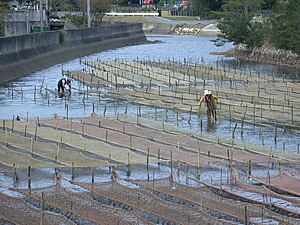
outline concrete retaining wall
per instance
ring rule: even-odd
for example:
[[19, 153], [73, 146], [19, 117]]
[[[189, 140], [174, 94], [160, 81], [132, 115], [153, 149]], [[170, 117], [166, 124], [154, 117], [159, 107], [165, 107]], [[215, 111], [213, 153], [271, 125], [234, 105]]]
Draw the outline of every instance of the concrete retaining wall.
[[[27, 34], [31, 32], [31, 27], [34, 26], [40, 26], [40, 11], [38, 10], [18, 10], [10, 13], [6, 19], [4, 28], [5, 30], [5, 36], [11, 36]], [[43, 25], [44, 27], [46, 23], [45, 18], [46, 20], [46, 13], [44, 9], [43, 11]]]
[[117, 24], [107, 25], [95, 28], [45, 32], [11, 37], [0, 38], [0, 83], [4, 83], [22, 76], [23, 75], [72, 59], [112, 48], [121, 47], [145, 41], [146, 38], [142, 30], [142, 24], [137, 24], [119, 23]]

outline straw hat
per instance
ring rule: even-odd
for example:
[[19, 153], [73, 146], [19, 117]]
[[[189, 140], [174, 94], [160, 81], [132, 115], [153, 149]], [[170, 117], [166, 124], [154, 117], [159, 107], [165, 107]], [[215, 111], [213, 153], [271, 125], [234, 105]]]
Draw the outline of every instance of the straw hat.
[[211, 95], [211, 91], [207, 90], [204, 90], [204, 95]]

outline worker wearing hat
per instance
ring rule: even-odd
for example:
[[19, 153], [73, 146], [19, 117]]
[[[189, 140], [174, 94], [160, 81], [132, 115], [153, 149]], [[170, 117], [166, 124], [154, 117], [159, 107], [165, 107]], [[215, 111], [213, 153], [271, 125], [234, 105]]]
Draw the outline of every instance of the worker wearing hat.
[[201, 98], [198, 105], [201, 107], [202, 103], [205, 102], [207, 106], [207, 114], [208, 118], [211, 118], [211, 116], [215, 119], [213, 120], [217, 120], [216, 114], [216, 110], [217, 106], [216, 103], [217, 97], [213, 95], [212, 95], [211, 91], [207, 90], [204, 90], [204, 94]]

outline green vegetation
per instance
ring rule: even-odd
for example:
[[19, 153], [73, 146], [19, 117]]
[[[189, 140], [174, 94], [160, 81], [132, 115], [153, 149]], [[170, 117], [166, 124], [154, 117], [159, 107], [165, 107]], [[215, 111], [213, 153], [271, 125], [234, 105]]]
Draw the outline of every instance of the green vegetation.
[[211, 18], [212, 15], [211, 12], [220, 11], [221, 9], [221, 7], [225, 1], [223, 0], [192, 0], [193, 10], [197, 11], [200, 17], [203, 18]]
[[218, 27], [222, 31], [216, 42], [217, 45], [221, 45], [227, 42], [232, 42], [235, 44], [243, 44], [250, 49], [267, 45], [286, 50], [290, 50], [296, 53], [300, 54], [300, 0], [289, 0], [285, 1], [275, 0], [226, 0], [222, 6], [220, 11], [216, 13], [220, 18]]
[[80, 9], [80, 8], [76, 2], [72, 0], [68, 1], [60, 0], [52, 0], [51, 3], [50, 7], [52, 12], [59, 11], [79, 11]]
[[0, 37], [5, 36], [4, 27], [4, 22], [5, 16], [9, 9], [9, 6], [7, 2], [4, 2], [0, 1]]
[[91, 2], [91, 13], [93, 17], [93, 22], [95, 26], [100, 26], [98, 25], [102, 22], [104, 15], [105, 17], [105, 13], [110, 11], [111, 7], [111, 0], [94, 0], [92, 1]]
[[[54, 0], [51, 4], [51, 6], [52, 12], [59, 11], [79, 11], [84, 12], [82, 16], [69, 16], [68, 19], [79, 28], [86, 28], [88, 23], [87, 20], [87, 13], [86, 15], [87, 7], [87, 3], [86, 1], [76, 0], [70, 0], [66, 1], [62, 0]], [[91, 25], [94, 26], [99, 26], [106, 12], [108, 12], [111, 10], [111, 6], [114, 2], [111, 0], [90, 0], [91, 8]]]
[[65, 35], [66, 35], [64, 30], [61, 30], [59, 34], [59, 40], [61, 44], [65, 41]]
[[5, 36], [4, 27], [4, 23], [1, 19], [0, 22], [0, 37], [1, 37]]
[[85, 16], [77, 16], [73, 15], [75, 16], [71, 16], [67, 18], [75, 25], [80, 28], [86, 28], [87, 26], [87, 17]]
[[265, 23], [262, 21], [261, 14], [261, 0], [230, 0], [222, 6], [222, 12], [220, 12], [221, 19], [220, 19], [218, 27], [223, 32], [219, 35], [219, 39], [217, 40], [217, 44], [221, 45], [227, 42], [232, 42], [235, 44], [243, 44], [250, 47], [262, 46], [264, 37], [263, 31]]
[[288, 3], [277, 6], [273, 14], [274, 16], [270, 18], [270, 23], [272, 27], [270, 34], [270, 39], [272, 43], [273, 43], [275, 47], [283, 49], [290, 50], [300, 55], [300, 0], [289, 0]]

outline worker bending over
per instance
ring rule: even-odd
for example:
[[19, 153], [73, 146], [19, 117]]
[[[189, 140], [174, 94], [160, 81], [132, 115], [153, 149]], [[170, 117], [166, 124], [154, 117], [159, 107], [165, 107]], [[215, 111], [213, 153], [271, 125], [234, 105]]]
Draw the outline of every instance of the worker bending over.
[[208, 118], [212, 118], [210, 117], [212, 116], [214, 120], [217, 120], [216, 111], [217, 107], [216, 100], [217, 102], [217, 97], [213, 95], [212, 95], [211, 91], [207, 90], [204, 90], [204, 94], [201, 98], [198, 105], [201, 107], [202, 103], [205, 102], [207, 107], [207, 114]]
[[[59, 80], [58, 83], [58, 93], [61, 93], [62, 91], [62, 93], [66, 90], [71, 91], [71, 80], [67, 78], [63, 78]], [[65, 87], [68, 86], [68, 89]]]

